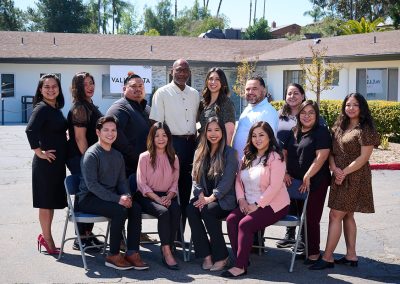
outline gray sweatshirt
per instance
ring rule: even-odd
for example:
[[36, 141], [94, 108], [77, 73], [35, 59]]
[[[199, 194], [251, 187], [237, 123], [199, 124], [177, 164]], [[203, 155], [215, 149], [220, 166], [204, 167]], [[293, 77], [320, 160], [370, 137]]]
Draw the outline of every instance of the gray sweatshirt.
[[118, 203], [120, 199], [120, 195], [130, 193], [128, 183], [125, 174], [125, 166], [122, 154], [113, 148], [109, 151], [105, 150], [97, 143], [88, 148], [81, 160], [81, 166], [83, 179], [81, 179], [80, 186], [79, 198], [83, 198], [90, 192], [97, 196], [99, 198], [106, 201], [110, 201]]

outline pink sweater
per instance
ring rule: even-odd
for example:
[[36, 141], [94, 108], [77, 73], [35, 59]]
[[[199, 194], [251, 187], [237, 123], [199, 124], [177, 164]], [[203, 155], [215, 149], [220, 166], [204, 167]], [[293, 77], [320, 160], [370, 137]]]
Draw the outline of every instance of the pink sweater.
[[[259, 179], [260, 183], [259, 185], [261, 194], [257, 202], [259, 206], [263, 207], [267, 206], [271, 206], [271, 207], [275, 213], [290, 204], [290, 199], [284, 181], [283, 181], [286, 169], [285, 161], [280, 160], [278, 153], [273, 152], [270, 156], [265, 167], [261, 171]], [[245, 198], [246, 185], [242, 183], [241, 176], [241, 172], [240, 169], [237, 175], [235, 187], [237, 199]], [[239, 167], [241, 168], [242, 161]]]
[[137, 186], [139, 191], [145, 196], [149, 192], [170, 192], [178, 193], [179, 164], [178, 156], [175, 156], [174, 169], [173, 171], [171, 167], [166, 154], [161, 155], [157, 155], [156, 162], [156, 167], [154, 170], [150, 161], [150, 153], [147, 151], [140, 154], [138, 163], [137, 174]]

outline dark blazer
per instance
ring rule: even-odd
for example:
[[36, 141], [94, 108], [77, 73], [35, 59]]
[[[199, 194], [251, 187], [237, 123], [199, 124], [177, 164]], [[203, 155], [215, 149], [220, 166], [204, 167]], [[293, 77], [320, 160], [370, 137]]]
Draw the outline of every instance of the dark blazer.
[[[212, 192], [217, 199], [220, 205], [223, 210], [233, 210], [237, 206], [235, 188], [234, 189], [236, 175], [238, 168], [238, 156], [236, 150], [229, 146], [226, 146], [224, 152], [225, 167], [222, 175], [217, 176], [215, 180], [215, 187], [212, 189], [208, 189], [209, 192], [213, 191]], [[200, 180], [200, 184], [193, 180], [192, 189], [194, 197], [196, 197], [207, 188], [205, 176], [203, 175]]]
[[146, 109], [146, 101], [144, 100], [140, 103], [127, 99], [123, 97], [112, 104], [108, 110], [106, 115], [114, 115], [118, 120], [117, 138], [112, 147], [121, 152], [124, 157], [127, 175], [128, 176], [136, 171], [139, 158], [139, 155], [146, 150], [146, 140], [150, 127], [150, 123]]

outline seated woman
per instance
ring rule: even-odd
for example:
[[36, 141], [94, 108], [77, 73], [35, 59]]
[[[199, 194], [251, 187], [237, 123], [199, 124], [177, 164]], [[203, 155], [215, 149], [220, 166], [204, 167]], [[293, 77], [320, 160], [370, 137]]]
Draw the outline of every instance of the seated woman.
[[256, 123], [251, 127], [244, 150], [244, 154], [236, 180], [236, 194], [239, 205], [227, 218], [227, 226], [229, 238], [236, 258], [234, 266], [230, 269], [222, 273], [222, 277], [237, 277], [246, 274], [249, 261], [249, 256], [253, 241], [253, 234], [280, 220], [288, 213], [290, 201], [289, 196], [284, 181], [284, 177], [286, 168], [282, 151], [281, 151], [271, 126], [265, 122], [261, 121]]
[[137, 171], [137, 187], [141, 194], [138, 194], [138, 201], [142, 207], [142, 212], [149, 214], [158, 218], [158, 231], [161, 242], [162, 263], [169, 269], [178, 271], [179, 267], [171, 251], [171, 247], [176, 237], [179, 225], [181, 212], [177, 199], [179, 171], [179, 162], [172, 145], [172, 137], [169, 127], [164, 123], [156, 122], [150, 129], [147, 139], [147, 151], [141, 154], [140, 153]]
[[[221, 220], [226, 217], [236, 206], [236, 200], [234, 188], [235, 177], [238, 165], [237, 154], [234, 149], [226, 145], [226, 136], [225, 127], [217, 117], [210, 117], [200, 137], [200, 141], [194, 157], [192, 176], [193, 176], [193, 198], [187, 208], [187, 214], [192, 233], [192, 238], [196, 256], [204, 259], [202, 266], [204, 270], [218, 271], [223, 269], [227, 265], [229, 255], [223, 235]], [[210, 236], [211, 241], [208, 239], [207, 232]]]

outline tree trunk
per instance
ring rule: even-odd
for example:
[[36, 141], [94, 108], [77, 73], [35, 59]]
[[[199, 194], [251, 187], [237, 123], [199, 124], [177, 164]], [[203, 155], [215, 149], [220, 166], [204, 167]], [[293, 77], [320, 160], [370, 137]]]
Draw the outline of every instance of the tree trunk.
[[175, 21], [177, 18], [177, 10], [178, 12], [177, 4], [177, 0], [175, 0]]
[[218, 19], [219, 14], [222, 1], [223, 0], [220, 0], [219, 3], [219, 4], [216, 16]]
[[263, 18], [265, 21], [265, 6], [266, 0], [264, 0], [263, 11]]
[[249, 22], [249, 26], [251, 26], [252, 11], [252, 0], [250, 0], [250, 11]]
[[256, 14], [257, 4], [257, 0], [255, 0], [254, 11], [253, 22], [255, 25], [256, 21]]
[[320, 102], [321, 86], [321, 64], [322, 63], [318, 62], [317, 67], [317, 90], [316, 94], [317, 98], [317, 103], [318, 107], [320, 106]]
[[97, 6], [98, 10], [97, 8], [98, 12], [98, 32], [100, 35], [101, 23], [101, 0], [98, 0], [98, 8]]

